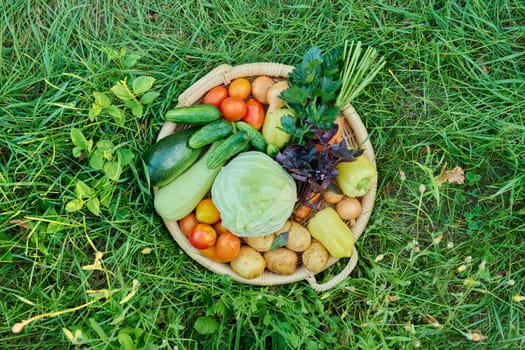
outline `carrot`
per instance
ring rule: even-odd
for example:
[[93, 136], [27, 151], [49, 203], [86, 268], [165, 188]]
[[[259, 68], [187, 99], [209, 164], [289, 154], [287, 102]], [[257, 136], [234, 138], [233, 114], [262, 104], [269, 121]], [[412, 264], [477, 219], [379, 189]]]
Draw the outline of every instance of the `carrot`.
[[294, 220], [298, 222], [305, 220], [308, 218], [312, 211], [312, 208], [311, 208], [306, 205], [303, 204], [299, 205], [295, 211], [294, 216]]
[[326, 147], [321, 144], [316, 144], [315, 147], [317, 152], [319, 152], [323, 151]]
[[294, 213], [294, 220], [298, 222], [301, 222], [309, 218], [309, 217], [319, 201], [321, 196], [321, 193], [312, 193], [307, 200], [307, 202], [303, 204], [300, 204], [296, 209]]
[[337, 144], [341, 142], [343, 138], [344, 120], [343, 118], [338, 117], [335, 121], [334, 123], [336, 124], [338, 128], [336, 133], [328, 142], [328, 144]]

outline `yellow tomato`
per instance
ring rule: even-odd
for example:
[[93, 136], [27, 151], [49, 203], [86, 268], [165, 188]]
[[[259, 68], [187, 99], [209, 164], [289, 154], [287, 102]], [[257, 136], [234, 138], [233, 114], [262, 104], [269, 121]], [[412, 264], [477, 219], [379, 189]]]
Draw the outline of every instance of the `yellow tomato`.
[[195, 212], [197, 220], [202, 223], [213, 224], [217, 223], [220, 219], [220, 214], [218, 210], [214, 204], [211, 198], [204, 198], [197, 206]]
[[242, 99], [245, 99], [250, 95], [251, 91], [251, 84], [247, 79], [243, 78], [237, 78], [231, 82], [228, 88], [229, 97], [230, 96], [238, 97]]

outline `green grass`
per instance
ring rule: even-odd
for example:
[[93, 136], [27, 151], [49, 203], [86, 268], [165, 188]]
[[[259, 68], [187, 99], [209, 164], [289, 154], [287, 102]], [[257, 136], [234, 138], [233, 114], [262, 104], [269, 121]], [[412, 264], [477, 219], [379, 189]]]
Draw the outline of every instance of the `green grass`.
[[[525, 213], [525, 7], [518, 1], [317, 1], [315, 6], [309, 2], [235, 1], [47, 1], [11, 0], [0, 4], [0, 349], [55, 349], [76, 348], [63, 329], [82, 335], [79, 348], [118, 349], [129, 340], [144, 349], [341, 349], [518, 349], [525, 346], [524, 302], [512, 298], [525, 295]], [[178, 94], [216, 65], [271, 61], [295, 65], [309, 47], [316, 45], [328, 50], [350, 38], [375, 47], [388, 63], [355, 103], [376, 149], [380, 180], [375, 210], [364, 234], [357, 244], [361, 259], [349, 278], [326, 293], [315, 293], [305, 281], [279, 287], [255, 287], [237, 283], [203, 269], [178, 247], [153, 211], [152, 197], [139, 157], [154, 141], [166, 110], [175, 106]], [[143, 75], [156, 77], [154, 89], [161, 94], [138, 119], [128, 115], [126, 124], [118, 125], [106, 113], [89, 120], [94, 91], [107, 91], [119, 80]], [[137, 155], [133, 163], [125, 168], [118, 182], [101, 183], [105, 175], [72, 155], [71, 128], [79, 128], [89, 140], [107, 139]], [[81, 180], [109, 198], [98, 217], [85, 208], [69, 213], [65, 205], [76, 197], [75, 186]], [[464, 168], [466, 183], [434, 186], [433, 178], [443, 166]], [[19, 334], [11, 333], [12, 325], [32, 317], [78, 307], [82, 308], [31, 322]], [[344, 260], [319, 277], [327, 280], [343, 267]], [[84, 268], [94, 263], [96, 252], [103, 252], [98, 271]], [[125, 64], [130, 53], [141, 56], [135, 64]], [[484, 335], [480, 344], [472, 339], [472, 331]]]

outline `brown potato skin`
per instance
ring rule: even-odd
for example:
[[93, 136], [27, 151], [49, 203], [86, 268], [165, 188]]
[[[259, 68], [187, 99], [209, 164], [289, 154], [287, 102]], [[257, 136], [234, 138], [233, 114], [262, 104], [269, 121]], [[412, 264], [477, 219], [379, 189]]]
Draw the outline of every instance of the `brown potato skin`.
[[261, 254], [254, 249], [248, 246], [243, 245], [245, 246], [241, 246], [238, 256], [229, 263], [234, 272], [235, 272], [240, 276], [247, 279], [251, 279], [255, 278], [259, 276], [264, 272], [266, 265], [265, 260]]
[[288, 238], [287, 242], [285, 246], [289, 249], [296, 252], [302, 252], [306, 250], [311, 244], [311, 240], [312, 238], [310, 233], [307, 228], [296, 222], [292, 221], [290, 227], [290, 222], [286, 223], [283, 229], [288, 227]]
[[329, 258], [329, 253], [327, 250], [319, 241], [313, 240], [310, 247], [302, 253], [302, 262], [305, 267], [311, 272], [315, 274], [321, 272], [325, 268]]
[[297, 265], [298, 261], [298, 257], [296, 253], [286, 248], [282, 247], [264, 253], [264, 258], [266, 262], [266, 267], [272, 272], [282, 275], [290, 275], [296, 272]]
[[258, 237], [245, 237], [244, 239], [245, 243], [249, 245], [251, 247], [260, 252], [265, 252], [270, 250], [274, 240], [275, 234], [271, 233], [273, 234], [270, 234]]

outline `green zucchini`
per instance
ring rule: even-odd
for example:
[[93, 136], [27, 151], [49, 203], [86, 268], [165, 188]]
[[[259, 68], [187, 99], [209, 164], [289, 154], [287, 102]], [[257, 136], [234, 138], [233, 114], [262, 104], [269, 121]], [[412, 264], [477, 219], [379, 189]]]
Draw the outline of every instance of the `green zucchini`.
[[199, 105], [185, 106], [177, 107], [166, 112], [165, 118], [169, 121], [179, 124], [185, 124], [200, 125], [207, 124], [214, 121], [221, 119], [222, 114], [217, 106], [213, 105], [208, 105], [203, 104]]
[[189, 146], [193, 148], [199, 148], [220, 140], [224, 139], [229, 136], [233, 133], [233, 126], [231, 122], [222, 119], [210, 123], [200, 128], [189, 140]]
[[265, 152], [267, 148], [267, 143], [263, 136], [256, 128], [251, 125], [243, 121], [239, 121], [235, 123], [238, 129], [239, 130], [244, 132], [248, 135], [250, 144], [258, 151]]
[[210, 190], [214, 180], [221, 168], [220, 166], [214, 169], [210, 169], [207, 164], [211, 154], [218, 147], [218, 143], [214, 143], [203, 156], [181, 175], [167, 185], [161, 188], [155, 193], [154, 206], [158, 214], [164, 219], [170, 221], [176, 221], [191, 213]]
[[202, 153], [202, 149], [192, 149], [188, 144], [190, 138], [199, 129], [195, 128], [180, 130], [161, 139], [144, 152], [143, 156], [147, 169], [151, 184], [159, 187], [167, 184], [175, 179], [193, 164]]
[[233, 157], [239, 153], [246, 150], [246, 148], [249, 144], [249, 137], [245, 132], [239, 131], [220, 143], [211, 153], [209, 158], [207, 162], [207, 166], [211, 169], [217, 168], [226, 163], [229, 159]]

